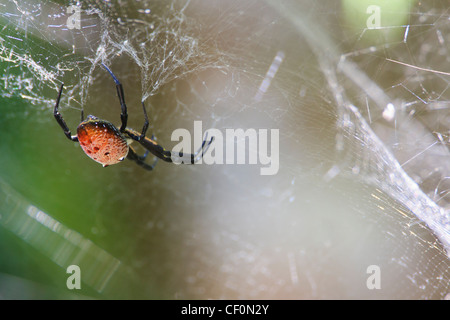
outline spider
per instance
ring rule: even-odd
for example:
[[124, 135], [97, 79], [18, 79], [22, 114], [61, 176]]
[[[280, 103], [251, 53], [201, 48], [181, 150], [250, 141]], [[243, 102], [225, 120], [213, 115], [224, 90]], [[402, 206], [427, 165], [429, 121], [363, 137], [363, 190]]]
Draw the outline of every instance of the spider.
[[[173, 159], [184, 159], [181, 163], [187, 163], [194, 164], [201, 159], [214, 138], [207, 142], [206, 137], [198, 151], [194, 154], [190, 154], [176, 153], [166, 150], [155, 141], [154, 137], [150, 138], [146, 137], [146, 133], [149, 125], [149, 121], [144, 102], [142, 104], [145, 120], [142, 130], [140, 133], [133, 129], [127, 127], [128, 114], [122, 85], [109, 68], [102, 64], [102, 66], [112, 77], [116, 85], [117, 93], [121, 107], [121, 126], [118, 128], [108, 121], [100, 119], [94, 116], [90, 115], [84, 120], [83, 110], [81, 113], [81, 123], [77, 126], [77, 135], [72, 135], [67, 125], [58, 109], [64, 85], [61, 85], [54, 109], [54, 117], [63, 130], [68, 139], [75, 142], [79, 142], [81, 147], [87, 156], [106, 167], [120, 162], [127, 158], [135, 162], [140, 166], [147, 170], [152, 170], [156, 164], [158, 158], [166, 162], [174, 162]], [[143, 155], [139, 155], [130, 144], [134, 140], [147, 150]], [[149, 152], [157, 157], [152, 165], [144, 162]]]

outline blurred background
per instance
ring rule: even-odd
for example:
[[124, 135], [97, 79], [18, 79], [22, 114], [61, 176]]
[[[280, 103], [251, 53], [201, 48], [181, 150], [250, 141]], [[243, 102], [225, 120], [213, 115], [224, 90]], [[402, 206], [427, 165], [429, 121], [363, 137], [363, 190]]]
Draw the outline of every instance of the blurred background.
[[[0, 299], [432, 299], [450, 298], [450, 184], [449, 137], [450, 119], [449, 18], [447, 1], [378, 0], [280, 1], [188, 0], [154, 1], [64, 1], [0, 0]], [[107, 64], [123, 84], [128, 108], [130, 127], [140, 131], [144, 121], [140, 101], [146, 102], [150, 120], [149, 132], [168, 150], [178, 143], [170, 140], [173, 130], [183, 127], [193, 133], [194, 121], [202, 121], [203, 129], [279, 129], [279, 171], [274, 175], [260, 175], [261, 164], [173, 165], [160, 161], [151, 173], [128, 161], [105, 168], [85, 156], [77, 143], [69, 142], [51, 114], [61, 82], [66, 84], [59, 109], [74, 134], [82, 111], [120, 125], [120, 106], [112, 79], [99, 65]], [[68, 266], [79, 265], [81, 272], [81, 290], [67, 289]], [[376, 265], [381, 272], [379, 289], [368, 289], [369, 267]]]

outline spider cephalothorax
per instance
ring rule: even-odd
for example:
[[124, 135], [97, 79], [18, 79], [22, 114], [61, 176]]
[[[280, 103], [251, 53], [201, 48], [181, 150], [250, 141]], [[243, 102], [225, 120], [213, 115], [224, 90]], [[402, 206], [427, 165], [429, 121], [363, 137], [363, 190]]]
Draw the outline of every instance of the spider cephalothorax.
[[[77, 134], [72, 137], [71, 133], [58, 109], [63, 87], [62, 83], [54, 109], [54, 116], [68, 138], [75, 142], [79, 142], [82, 149], [93, 160], [101, 164], [105, 167], [119, 162], [126, 158], [134, 161], [139, 165], [148, 170], [152, 170], [156, 162], [152, 165], [147, 164], [145, 160], [149, 152], [158, 158], [168, 162], [173, 162], [173, 158], [181, 159], [183, 163], [189, 163], [194, 164], [202, 157], [207, 148], [211, 144], [212, 138], [207, 144], [205, 139], [200, 149], [194, 154], [179, 154], [166, 150], [155, 142], [156, 141], [145, 136], [149, 123], [144, 103], [142, 102], [145, 120], [141, 133], [126, 127], [128, 117], [122, 85], [111, 71], [103, 63], [102, 66], [109, 72], [116, 84], [117, 92], [121, 106], [121, 127], [118, 128], [108, 121], [90, 115], [77, 126]], [[147, 151], [144, 155], [140, 156], [136, 152], [128, 143], [132, 141], [136, 141], [144, 147]]]

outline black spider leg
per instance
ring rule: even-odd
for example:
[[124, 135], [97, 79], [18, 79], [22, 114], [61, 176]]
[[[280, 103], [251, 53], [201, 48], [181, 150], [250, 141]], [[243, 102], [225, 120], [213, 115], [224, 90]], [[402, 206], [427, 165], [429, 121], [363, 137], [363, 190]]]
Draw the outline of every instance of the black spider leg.
[[119, 80], [117, 78], [107, 66], [102, 63], [101, 65], [112, 77], [116, 85], [117, 94], [121, 105], [121, 121], [122, 123], [120, 128], [120, 132], [125, 132], [125, 131], [127, 124], [128, 116], [127, 111], [127, 107], [125, 101], [123, 87]]
[[[171, 157], [173, 158], [184, 159], [190, 159], [190, 164], [194, 164], [200, 160], [204, 155], [209, 148], [209, 147], [214, 140], [214, 136], [208, 141], [207, 142], [208, 137], [208, 133], [206, 131], [205, 137], [200, 148], [193, 154], [183, 154], [182, 152], [178, 153], [171, 152]], [[183, 161], [183, 163], [187, 163], [184, 160]]]
[[146, 137], [145, 135], [148, 129], [149, 125], [149, 121], [144, 102], [142, 102], [143, 111], [145, 120], [141, 133], [129, 128], [125, 128], [125, 132], [132, 140], [139, 142], [147, 151], [147, 153], [150, 152], [155, 156], [167, 162], [172, 162], [170, 156], [170, 152], [165, 150], [164, 148], [157, 144], [157, 143], [152, 135], [151, 139]]
[[129, 151], [127, 157], [129, 159], [136, 162], [137, 164], [147, 170], [151, 171], [156, 166], [158, 159], [157, 157], [156, 159], [152, 165], [147, 164], [145, 161], [146, 158], [149, 153], [148, 149], [143, 156], [139, 156], [134, 149], [130, 145], [129, 147]]
[[[193, 154], [183, 154], [182, 152], [178, 153], [171, 152], [166, 150], [161, 146], [157, 145], [162, 151], [161, 153], [164, 157], [163, 161], [169, 162], [173, 162], [173, 158], [177, 158], [181, 160], [182, 158], [186, 159], [190, 159], [190, 164], [194, 164], [200, 160], [203, 156], [203, 155], [208, 149], [210, 145], [214, 139], [214, 136], [207, 144], [207, 132], [200, 148]], [[145, 120], [141, 135], [141, 139], [144, 138], [148, 140], [145, 136], [146, 132], [148, 128], [149, 121], [144, 102], [142, 102], [143, 109]], [[156, 143], [152, 137], [152, 141]], [[183, 163], [187, 163], [184, 160]]]
[[61, 85], [53, 113], [56, 120], [60, 126], [63, 130], [67, 138], [71, 140], [71, 141], [78, 142], [78, 139], [76, 135], [72, 136], [71, 132], [68, 127], [61, 114], [60, 114], [58, 109], [64, 85], [65, 84], [61, 84]]
[[[149, 149], [148, 151], [147, 149], [143, 156], [139, 156], [135, 150], [130, 145], [129, 147], [129, 152], [127, 158], [136, 162], [137, 164], [150, 171], [151, 170], [155, 167], [157, 163], [159, 158], [156, 158], [152, 165], [145, 163], [145, 160], [149, 153]], [[152, 136], [151, 140], [155, 140], [154, 136]], [[148, 128], [148, 123], [147, 126]]]
[[[148, 117], [144, 103], [142, 102], [143, 109], [145, 120], [142, 131], [140, 134], [136, 131], [132, 129], [128, 128], [124, 132], [132, 139], [140, 143], [144, 148], [152, 153], [152, 154], [166, 162], [173, 162], [174, 157], [179, 159], [186, 158], [190, 159], [190, 164], [194, 164], [201, 158], [208, 148], [214, 139], [213, 138], [207, 143], [207, 135], [203, 141], [202, 145], [196, 153], [192, 154], [174, 153], [165, 149], [161, 146], [153, 139], [148, 138], [145, 136], [149, 125]], [[200, 154], [199, 158], [197, 156]]]

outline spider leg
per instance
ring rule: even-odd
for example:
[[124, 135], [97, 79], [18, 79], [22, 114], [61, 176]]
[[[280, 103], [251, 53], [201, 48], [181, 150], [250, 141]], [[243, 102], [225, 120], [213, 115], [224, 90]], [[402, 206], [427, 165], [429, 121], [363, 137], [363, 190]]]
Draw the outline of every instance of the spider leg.
[[[186, 158], [190, 160], [190, 164], [194, 164], [200, 160], [203, 156], [205, 152], [209, 149], [210, 144], [214, 141], [214, 137], [212, 137], [208, 142], [207, 139], [208, 136], [206, 132], [205, 138], [202, 143], [202, 146], [193, 154], [183, 154], [182, 152], [178, 153], [171, 153], [172, 157], [176, 157], [181, 159], [183, 158], [187, 159]], [[185, 163], [184, 161], [183, 159], [183, 163]]]
[[207, 141], [207, 134], [203, 141], [202, 145], [196, 153], [192, 154], [175, 153], [167, 150], [160, 146], [156, 141], [145, 136], [132, 129], [126, 128], [125, 133], [132, 139], [140, 143], [144, 148], [152, 153], [152, 154], [166, 162], [173, 162], [173, 158], [177, 158], [183, 161], [184, 164], [186, 160], [191, 164], [194, 164], [202, 158], [204, 153], [208, 149], [214, 138], [211, 138], [211, 140]]
[[121, 121], [122, 123], [120, 129], [121, 132], [124, 132], [127, 125], [128, 116], [127, 111], [127, 107], [125, 101], [123, 87], [119, 80], [117, 78], [112, 72], [106, 65], [102, 63], [101, 65], [112, 77], [116, 85], [117, 94], [121, 105]]
[[147, 164], [145, 161], [146, 158], [149, 152], [148, 149], [145, 154], [141, 156], [137, 154], [135, 150], [130, 146], [129, 147], [129, 151], [127, 157], [129, 159], [136, 162], [137, 164], [147, 170], [152, 171], [156, 164], [157, 164], [158, 158], [156, 159], [152, 165]]
[[[145, 105], [143, 101], [142, 102], [143, 109], [145, 120], [141, 134], [141, 136], [145, 136], [148, 129], [149, 123], [148, 116], [147, 114]], [[152, 135], [152, 139], [153, 141], [153, 137]]]
[[149, 138], [134, 130], [126, 127], [125, 132], [130, 138], [139, 143], [147, 150], [157, 157], [161, 159], [166, 162], [172, 162], [171, 156], [171, 152], [166, 150], [161, 146], [154, 140]]
[[76, 135], [72, 136], [71, 132], [68, 127], [61, 114], [60, 114], [58, 109], [63, 89], [64, 84], [62, 84], [60, 88], [59, 92], [54, 109], [53, 113], [56, 120], [60, 126], [63, 130], [67, 138], [75, 142], [78, 142], [78, 139]]

